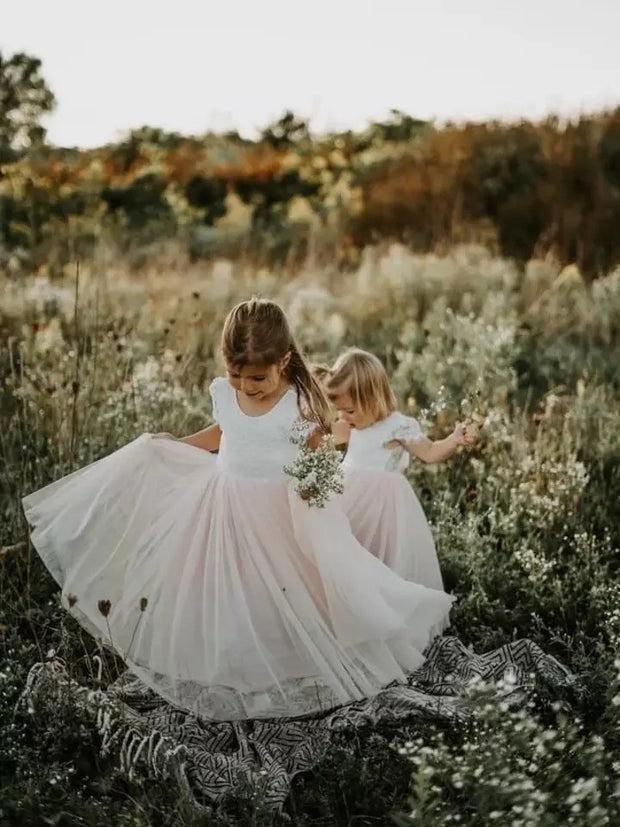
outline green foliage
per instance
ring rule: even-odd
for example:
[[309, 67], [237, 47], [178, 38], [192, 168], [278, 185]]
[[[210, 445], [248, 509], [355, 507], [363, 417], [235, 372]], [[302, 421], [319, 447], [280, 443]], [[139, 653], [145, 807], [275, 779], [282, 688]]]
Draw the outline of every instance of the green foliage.
[[392, 109], [390, 113], [390, 118], [385, 121], [372, 123], [369, 130], [373, 137], [374, 142], [380, 143], [385, 141], [398, 143], [410, 141], [416, 137], [422, 132], [430, 127], [429, 122], [421, 120], [399, 110]]
[[121, 212], [126, 220], [129, 233], [138, 233], [150, 225], [154, 225], [151, 230], [155, 233], [167, 222], [172, 222], [172, 233], [175, 228], [171, 209], [164, 196], [166, 185], [165, 181], [156, 173], [147, 173], [134, 180], [129, 186], [104, 189], [100, 195], [110, 214]]
[[[2, 282], [0, 373], [0, 514], [0, 544], [10, 547], [26, 538], [19, 496], [105, 454], [143, 431], [192, 432], [210, 421], [205, 383], [220, 371], [218, 344], [222, 317], [231, 304], [253, 292], [280, 299], [300, 340], [316, 361], [330, 361], [349, 343], [361, 344], [386, 360], [401, 409], [417, 416], [431, 436], [444, 437], [459, 416], [470, 415], [481, 425], [481, 444], [436, 467], [413, 463], [408, 474], [432, 524], [446, 586], [458, 599], [453, 612], [453, 633], [480, 652], [526, 636], [568, 665], [579, 677], [584, 691], [554, 708], [545, 686], [536, 686], [530, 707], [513, 710], [491, 687], [472, 687], [475, 716], [469, 725], [449, 729], [418, 721], [339, 735], [313, 771], [295, 780], [282, 817], [267, 811], [260, 785], [241, 790], [216, 807], [197, 810], [177, 778], [159, 782], [142, 769], [129, 779], [113, 754], [101, 756], [99, 739], [69, 697], [53, 699], [54, 717], [31, 714], [17, 702], [29, 668], [53, 648], [80, 681], [97, 687], [96, 644], [59, 608], [55, 585], [34, 551], [18, 547], [0, 554], [0, 823], [123, 825], [280, 824], [318, 825], [389, 824], [397, 812], [402, 824], [438, 827], [445, 825], [613, 825], [619, 823], [618, 796], [620, 610], [620, 508], [620, 270], [587, 285], [576, 270], [533, 260], [523, 270], [476, 247], [457, 247], [444, 257], [416, 255], [401, 245], [366, 249], [359, 265], [336, 275], [307, 264], [279, 275], [264, 268], [222, 260], [212, 267], [162, 259], [158, 266], [131, 277], [124, 263], [109, 257], [107, 272], [83, 266], [75, 315], [75, 282], [34, 279]], [[106, 656], [103, 683], [114, 677], [118, 664]]]
[[399, 827], [440, 827], [459, 824], [478, 825], [509, 824], [518, 827], [555, 827], [559, 825], [603, 827], [616, 823], [620, 815], [620, 806], [617, 801], [618, 785], [609, 774], [612, 762], [606, 752], [604, 741], [599, 735], [585, 735], [582, 723], [571, 715], [561, 712], [560, 704], [551, 723], [546, 724], [529, 709], [511, 710], [508, 704], [498, 698], [495, 690], [485, 687], [474, 687], [471, 693], [475, 709], [472, 719], [463, 730], [464, 741], [439, 732], [426, 743], [420, 737], [401, 746], [399, 752], [409, 757], [413, 767], [409, 813], [397, 819]]
[[598, 151], [604, 175], [608, 181], [615, 189], [620, 191], [620, 110], [615, 115], [615, 116], [606, 126], [598, 144]]
[[18, 153], [24, 149], [34, 148], [44, 142], [45, 130], [40, 124], [40, 118], [54, 108], [55, 100], [40, 72], [41, 60], [21, 52], [6, 58], [0, 51], [0, 163], [11, 160], [13, 152]]
[[187, 183], [185, 187], [185, 194], [189, 204], [202, 210], [205, 223], [211, 225], [226, 212], [225, 197], [228, 189], [225, 181], [215, 178], [211, 178], [201, 175], [194, 175]]
[[466, 208], [473, 218], [489, 217], [496, 227], [502, 251], [507, 255], [522, 260], [527, 260], [543, 232], [549, 225], [549, 204], [545, 195], [550, 175], [550, 162], [545, 157], [541, 140], [535, 128], [530, 125], [520, 125], [481, 134], [475, 141], [471, 161], [471, 175], [470, 186], [465, 196]]
[[305, 141], [309, 141], [310, 135], [307, 122], [296, 117], [294, 113], [288, 110], [277, 121], [269, 125], [261, 132], [261, 136], [264, 141], [275, 148], [291, 147]]
[[[91, 258], [96, 240], [104, 237], [122, 253], [131, 253], [136, 263], [148, 263], [160, 252], [162, 240], [173, 240], [194, 258], [260, 256], [268, 264], [302, 260], [308, 249], [325, 261], [338, 261], [342, 270], [358, 262], [361, 249], [380, 240], [401, 240], [422, 253], [472, 241], [521, 262], [546, 253], [563, 264], [576, 263], [589, 279], [610, 271], [620, 260], [617, 226], [620, 220], [619, 111], [610, 112], [565, 123], [551, 117], [541, 123], [447, 125], [441, 129], [398, 110], [359, 133], [347, 132], [318, 137], [310, 134], [307, 123], [289, 110], [263, 130], [258, 141], [242, 140], [237, 133], [189, 137], [146, 126], [131, 132], [119, 143], [84, 152], [45, 147], [39, 118], [55, 104], [41, 76], [39, 60], [20, 54], [0, 61], [0, 232], [0, 244], [15, 273], [39, 266], [58, 274], [72, 257]], [[238, 196], [250, 210], [239, 219], [230, 213], [229, 195]]]

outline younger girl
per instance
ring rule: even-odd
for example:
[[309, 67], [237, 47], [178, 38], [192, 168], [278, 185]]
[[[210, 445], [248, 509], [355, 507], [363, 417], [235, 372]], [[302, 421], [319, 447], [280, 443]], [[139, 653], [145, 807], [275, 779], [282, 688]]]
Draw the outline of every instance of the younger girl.
[[450, 457], [460, 445], [472, 445], [477, 439], [475, 427], [469, 422], [457, 425], [453, 433], [445, 439], [434, 442], [424, 436], [417, 421], [396, 411], [396, 401], [383, 365], [373, 354], [354, 348], [340, 356], [331, 370], [321, 369], [322, 380], [329, 398], [339, 414], [339, 419], [331, 428], [338, 444], [349, 443], [343, 464], [346, 470], [343, 503], [353, 531], [359, 542], [400, 576], [435, 589], [443, 589], [442, 580], [433, 538], [425, 516], [417, 497], [402, 473], [407, 468], [411, 454], [427, 463], [440, 462]]
[[210, 386], [214, 425], [181, 440], [143, 436], [108, 456], [23, 499], [35, 547], [62, 588], [63, 603], [83, 626], [121, 654], [131, 671], [170, 702], [208, 719], [222, 720], [307, 714], [375, 694], [393, 680], [401, 681], [424, 660], [421, 652], [446, 621], [453, 597], [401, 579], [359, 544], [336, 500], [321, 509], [307, 506], [283, 471], [305, 440], [317, 441], [328, 426], [329, 404], [300, 354], [281, 308], [269, 301], [253, 300], [236, 305], [225, 320], [222, 343], [228, 376], [214, 380]]

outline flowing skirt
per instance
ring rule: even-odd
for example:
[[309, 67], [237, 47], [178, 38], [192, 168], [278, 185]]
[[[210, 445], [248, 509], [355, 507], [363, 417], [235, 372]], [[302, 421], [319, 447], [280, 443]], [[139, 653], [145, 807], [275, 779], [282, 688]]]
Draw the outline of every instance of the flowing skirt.
[[401, 473], [355, 468], [347, 468], [345, 479], [345, 490], [342, 503], [354, 534], [359, 543], [401, 577], [434, 589], [443, 590], [443, 583], [433, 537], [424, 512], [415, 493], [406, 478]]
[[338, 498], [323, 509], [311, 508], [297, 496], [289, 481], [242, 477], [225, 471], [214, 455], [185, 444], [145, 434], [110, 455], [24, 498], [23, 502], [33, 544], [62, 589], [63, 604], [90, 633], [121, 654], [131, 672], [173, 704], [211, 721], [310, 714], [372, 695], [393, 681], [401, 681], [424, 661], [422, 651], [446, 623], [453, 597], [402, 579], [357, 542]]

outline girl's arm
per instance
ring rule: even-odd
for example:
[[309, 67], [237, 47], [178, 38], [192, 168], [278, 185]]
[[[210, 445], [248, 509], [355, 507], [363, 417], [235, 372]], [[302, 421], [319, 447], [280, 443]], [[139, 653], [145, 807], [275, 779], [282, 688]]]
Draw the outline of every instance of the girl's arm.
[[[340, 420], [333, 423], [331, 429], [331, 434], [334, 438], [335, 442], [337, 448], [344, 447], [348, 444], [350, 435], [350, 425]], [[318, 448], [322, 438], [326, 435], [319, 427], [310, 436], [307, 441], [308, 446], [314, 451]]]
[[451, 435], [441, 440], [433, 441], [425, 437], [422, 439], [411, 442], [402, 441], [401, 443], [411, 455], [429, 464], [439, 463], [451, 457], [461, 445], [474, 445], [478, 438], [477, 430], [473, 424], [469, 421], [463, 424], [459, 422]]
[[179, 439], [179, 441], [210, 452], [216, 452], [219, 450], [222, 433], [219, 424], [213, 424], [207, 428], [188, 436]]
[[307, 446], [312, 450], [316, 450], [319, 446], [323, 437], [327, 435], [323, 430], [317, 427], [308, 438], [306, 442]]
[[342, 420], [338, 420], [332, 424], [331, 431], [335, 441], [336, 447], [347, 447], [350, 437], [351, 428], [349, 424]]

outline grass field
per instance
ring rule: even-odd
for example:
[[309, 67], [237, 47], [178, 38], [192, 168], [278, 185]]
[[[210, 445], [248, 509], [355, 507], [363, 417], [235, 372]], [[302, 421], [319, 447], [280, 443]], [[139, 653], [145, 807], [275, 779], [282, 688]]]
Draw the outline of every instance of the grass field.
[[[131, 276], [120, 262], [83, 266], [64, 284], [34, 278], [1, 282], [0, 428], [0, 825], [149, 825], [240, 824], [369, 825], [392, 823], [393, 813], [406, 825], [594, 826], [620, 824], [620, 292], [620, 270], [586, 285], [574, 266], [562, 270], [550, 261], [533, 261], [521, 269], [476, 247], [460, 247], [443, 257], [415, 255], [402, 246], [367, 247], [356, 270], [346, 273], [301, 268], [295, 274], [275, 273], [225, 261], [196, 265], [174, 256]], [[576, 672], [585, 688], [567, 707], [535, 694], [529, 707], [510, 711], [493, 702], [490, 690], [480, 689], [472, 722], [454, 731], [428, 724], [340, 735], [315, 771], [296, 779], [283, 816], [270, 815], [257, 792], [247, 788], [208, 814], [197, 815], [181, 786], [139, 775], [129, 780], [112, 755], [100, 757], [98, 736], [67, 699], [60, 699], [33, 714], [16, 704], [30, 667], [54, 648], [80, 680], [93, 682], [95, 645], [60, 608], [54, 582], [27, 543], [19, 496], [118, 447], [143, 431], [186, 433], [209, 422], [207, 382], [222, 369], [217, 344], [224, 314], [234, 301], [255, 293], [279, 299], [286, 308], [301, 344], [313, 359], [327, 362], [352, 343], [372, 350], [386, 361], [402, 410], [416, 414], [431, 435], [444, 436], [458, 416], [471, 415], [482, 425], [480, 445], [437, 467], [414, 465], [409, 475], [433, 525], [447, 589], [459, 597], [453, 613], [453, 633], [480, 652], [520, 637], [529, 637]], [[117, 666], [108, 656], [106, 675]]]

